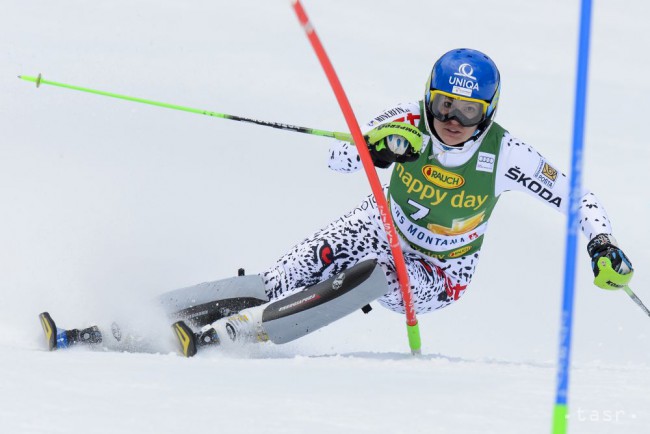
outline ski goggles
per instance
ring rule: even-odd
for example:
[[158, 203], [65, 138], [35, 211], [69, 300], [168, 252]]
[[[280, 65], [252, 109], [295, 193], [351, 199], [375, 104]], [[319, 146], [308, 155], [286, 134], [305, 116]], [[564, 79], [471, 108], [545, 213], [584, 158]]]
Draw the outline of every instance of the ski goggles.
[[489, 105], [486, 101], [461, 96], [442, 91], [436, 89], [430, 91], [428, 107], [435, 118], [443, 123], [454, 119], [460, 123], [464, 127], [476, 126], [486, 119], [486, 115]]

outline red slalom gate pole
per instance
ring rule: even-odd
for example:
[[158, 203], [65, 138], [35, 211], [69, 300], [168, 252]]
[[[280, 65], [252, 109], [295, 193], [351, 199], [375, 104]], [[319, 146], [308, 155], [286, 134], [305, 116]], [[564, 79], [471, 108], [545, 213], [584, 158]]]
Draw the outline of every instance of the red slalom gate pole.
[[403, 254], [383, 190], [364, 138], [354, 113], [336, 73], [302, 5], [300, 0], [292, 0], [292, 6], [321, 64], [335, 94], [359, 154], [377, 204], [394, 260], [401, 291], [405, 305], [409, 345], [413, 354], [420, 354], [421, 348], [421, 342], [418, 322], [416, 316], [410, 289], [409, 280]]

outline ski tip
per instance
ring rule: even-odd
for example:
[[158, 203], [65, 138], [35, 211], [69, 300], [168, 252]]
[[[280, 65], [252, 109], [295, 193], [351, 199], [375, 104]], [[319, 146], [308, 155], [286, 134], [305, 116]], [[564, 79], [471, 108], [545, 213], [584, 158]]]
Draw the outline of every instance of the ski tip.
[[55, 350], [57, 347], [57, 329], [55, 323], [48, 312], [44, 312], [38, 315], [45, 334], [46, 342], [48, 346], [48, 350], [51, 351]]
[[193, 357], [197, 352], [196, 344], [194, 334], [192, 330], [182, 321], [178, 321], [172, 325], [181, 346], [181, 350], [182, 354], [186, 357]]

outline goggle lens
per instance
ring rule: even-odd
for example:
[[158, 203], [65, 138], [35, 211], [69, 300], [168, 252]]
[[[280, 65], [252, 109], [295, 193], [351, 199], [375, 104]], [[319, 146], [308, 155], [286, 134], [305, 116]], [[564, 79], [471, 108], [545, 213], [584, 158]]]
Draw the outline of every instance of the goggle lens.
[[484, 101], [460, 97], [444, 92], [432, 90], [429, 100], [429, 108], [435, 118], [443, 123], [454, 119], [458, 121], [461, 125], [466, 127], [475, 126], [485, 120], [488, 104]]

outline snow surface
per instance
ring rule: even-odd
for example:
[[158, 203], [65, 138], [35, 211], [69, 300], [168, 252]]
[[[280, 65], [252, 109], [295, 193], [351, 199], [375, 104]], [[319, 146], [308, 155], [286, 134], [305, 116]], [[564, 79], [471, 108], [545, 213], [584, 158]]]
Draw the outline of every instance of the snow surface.
[[[160, 320], [134, 308], [160, 292], [233, 275], [241, 265], [251, 273], [264, 269], [293, 244], [357, 204], [369, 191], [364, 174], [340, 175], [326, 169], [327, 139], [157, 108], [45, 86], [37, 90], [15, 76], [43, 74], [46, 79], [253, 118], [342, 131], [346, 126], [317, 61], [287, 1], [84, 1], [3, 0], [0, 18], [0, 177], [0, 433], [170, 433], [204, 431], [295, 433], [544, 433], [550, 431], [562, 286], [565, 217], [518, 194], [505, 194], [494, 213], [475, 280], [460, 303], [420, 319], [424, 356], [415, 360], [408, 353], [403, 317], [376, 307], [368, 316], [358, 313], [291, 344], [207, 352], [189, 361], [176, 355], [166, 323], [159, 326], [160, 354], [102, 352], [83, 349], [46, 353], [36, 314], [48, 309], [62, 326], [77, 327], [131, 315], [135, 322], [155, 324]], [[469, 0], [465, 2], [304, 1], [360, 120], [391, 104], [420, 98], [431, 63], [446, 50], [466, 45], [490, 53], [502, 71], [503, 89], [497, 120], [560, 167], [569, 168], [579, 1], [554, 0], [530, 2]], [[607, 207], [617, 238], [637, 268], [632, 288], [650, 304], [649, 252], [648, 150], [646, 130], [649, 58], [648, 1], [595, 1], [584, 180]], [[582, 242], [579, 255], [570, 403], [571, 433], [650, 433], [650, 320], [624, 294], [595, 289]]]

